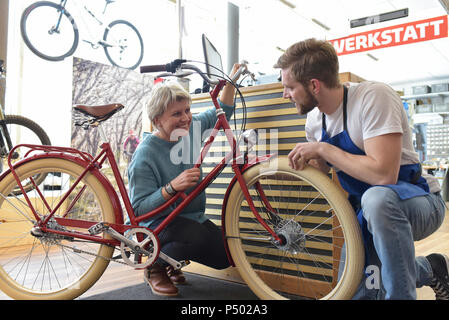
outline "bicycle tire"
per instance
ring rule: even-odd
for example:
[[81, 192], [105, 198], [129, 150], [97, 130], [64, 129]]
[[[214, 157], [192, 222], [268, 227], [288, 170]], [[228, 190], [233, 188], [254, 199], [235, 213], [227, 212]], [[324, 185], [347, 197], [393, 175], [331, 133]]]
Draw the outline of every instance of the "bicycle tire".
[[[66, 9], [55, 3], [48, 1], [38, 1], [27, 7], [22, 14], [20, 24], [21, 35], [28, 48], [36, 55], [43, 59], [50, 61], [60, 61], [72, 55], [77, 49], [79, 42], [79, 31], [74, 19]], [[61, 31], [55, 32], [51, 30], [55, 26], [51, 24], [57, 22], [57, 16], [54, 20], [48, 16], [48, 11], [44, 14], [40, 14], [40, 19], [48, 22], [46, 29], [40, 30], [40, 28], [29, 26], [30, 20], [31, 13], [39, 15], [38, 11], [43, 8], [50, 9], [50, 13], [55, 9], [54, 15], [58, 16], [61, 11], [63, 12], [62, 19], [62, 27], [66, 27], [70, 32], [71, 38], [67, 40], [67, 47], [57, 53], [53, 54], [43, 51], [46, 49], [54, 50], [56, 42], [62, 43], [63, 37], [68, 37], [65, 33], [62, 38], [57, 39]], [[31, 36], [36, 30], [41, 31], [39, 40], [33, 40]], [[48, 43], [42, 43], [42, 35], [50, 35], [52, 39], [48, 39]]]
[[[139, 32], [136, 27], [129, 22], [125, 20], [116, 20], [111, 22], [105, 30], [103, 37], [103, 41], [108, 45], [104, 45], [105, 55], [112, 65], [123, 68], [133, 70], [139, 66], [143, 58], [144, 52], [144, 47], [142, 38]], [[113, 31], [121, 27], [124, 27], [131, 32], [134, 42], [139, 47], [133, 52], [138, 52], [133, 55], [129, 63], [118, 61], [121, 57], [122, 50], [119, 54], [117, 58], [117, 52], [113, 52], [117, 49], [121, 50], [114, 43], [120, 43], [124, 46], [123, 42], [128, 39], [111, 39], [114, 45], [108, 44], [112, 42], [109, 37]], [[122, 48], [123, 51], [129, 52], [128, 48]]]
[[[6, 115], [3, 120], [0, 121], [2, 124], [2, 135], [6, 138], [7, 144], [11, 144], [12, 148], [7, 147], [9, 152], [14, 146], [25, 143], [43, 145], [51, 145], [50, 139], [44, 129], [35, 122], [25, 117], [18, 115]], [[8, 158], [6, 154], [1, 160], [1, 170], [8, 167]], [[23, 150], [16, 149], [16, 154], [12, 162], [14, 163], [22, 159], [22, 155], [20, 152]], [[38, 184], [44, 180], [46, 176], [42, 176], [35, 178]], [[29, 184], [24, 186], [25, 191], [29, 191], [33, 186]], [[17, 195], [22, 193], [20, 189], [13, 190], [13, 194]], [[6, 127], [6, 132], [3, 125], [3, 123]]]
[[[360, 229], [354, 211], [342, 191], [328, 176], [311, 167], [298, 171], [291, 169], [286, 158], [279, 158], [266, 163], [262, 163], [248, 169], [243, 176], [249, 188], [251, 196], [262, 217], [284, 241], [281, 245], [269, 239], [269, 235], [250, 211], [238, 182], [231, 189], [226, 205], [225, 227], [227, 240], [231, 256], [242, 278], [260, 299], [351, 299], [361, 282], [364, 265], [364, 249]], [[276, 214], [271, 220], [263, 209], [260, 196], [254, 189], [259, 182]], [[341, 251], [341, 236], [344, 236], [345, 256]], [[311, 204], [299, 199], [313, 199]], [[347, 261], [340, 261], [343, 255]], [[289, 207], [293, 212], [288, 212]], [[269, 184], [273, 184], [270, 190]]]
[[[30, 232], [36, 220], [29, 210], [23, 197], [11, 196], [10, 191], [15, 188], [16, 182], [10, 171], [0, 182], [0, 289], [14, 299], [74, 299], [90, 288], [100, 277], [108, 265], [114, 249], [113, 247], [96, 243], [56, 237], [51, 237], [46, 234], [34, 237]], [[79, 198], [72, 193], [56, 212], [56, 216], [67, 214], [66, 218], [97, 222], [101, 221], [115, 223], [114, 209], [103, 183], [90, 171], [82, 180], [78, 190], [85, 186]], [[23, 163], [15, 170], [21, 180], [43, 172], [52, 174], [51, 178], [47, 178], [46, 182], [39, 185], [39, 189], [44, 195], [50, 209], [54, 209], [59, 199], [65, 194], [69, 187], [80, 175], [85, 170], [84, 166], [73, 161], [60, 158], [42, 158]], [[27, 194], [40, 215], [47, 215], [46, 205], [39, 198], [35, 189]], [[58, 224], [50, 226], [54, 229], [58, 228]], [[103, 234], [104, 239], [110, 236]]]

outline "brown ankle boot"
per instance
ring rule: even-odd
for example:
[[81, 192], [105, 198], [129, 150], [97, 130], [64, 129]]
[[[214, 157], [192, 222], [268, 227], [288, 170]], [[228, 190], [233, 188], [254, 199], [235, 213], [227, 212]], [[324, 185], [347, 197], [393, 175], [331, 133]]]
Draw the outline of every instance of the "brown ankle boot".
[[176, 270], [172, 267], [174, 266], [167, 266], [166, 271], [167, 269], [167, 274], [172, 282], [172, 283], [177, 284], [184, 284], [186, 283], [186, 279], [183, 273], [180, 269]]
[[178, 290], [172, 282], [168, 276], [165, 268], [159, 265], [154, 265], [144, 270], [144, 278], [145, 282], [149, 285], [152, 291], [155, 295], [164, 296], [174, 296], [178, 295]]

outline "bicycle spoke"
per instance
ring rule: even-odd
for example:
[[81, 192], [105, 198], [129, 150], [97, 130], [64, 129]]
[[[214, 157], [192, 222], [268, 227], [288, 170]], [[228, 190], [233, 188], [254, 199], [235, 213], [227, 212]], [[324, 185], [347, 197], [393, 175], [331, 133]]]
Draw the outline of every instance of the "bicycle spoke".
[[[76, 295], [83, 291], [69, 289], [76, 283], [81, 287], [86, 274], [97, 267], [105, 268], [113, 249], [100, 244], [63, 236], [50, 232], [44, 232], [35, 221], [28, 204], [21, 195], [12, 195], [10, 191], [16, 187], [15, 178], [9, 175], [0, 184], [0, 258], [0, 267], [18, 292], [36, 297], [53, 294], [57, 297], [63, 294]], [[101, 199], [108, 200], [106, 191], [101, 191], [101, 184], [91, 175], [83, 178], [73, 192], [67, 195], [67, 192], [83, 171], [84, 167], [66, 160], [53, 160], [50, 167], [46, 168], [47, 159], [42, 159], [35, 165], [31, 162], [30, 170], [23, 169], [29, 174], [22, 174], [21, 181], [27, 181], [38, 174], [44, 174], [48, 178], [26, 193], [41, 219], [43, 219], [53, 212], [55, 218], [79, 219], [95, 223], [102, 222], [113, 222], [110, 217], [106, 218], [102, 210], [103, 206], [100, 202], [97, 192], [104, 192]], [[56, 219], [49, 219], [47, 229], [87, 233], [87, 230], [74, 227], [64, 227], [59, 225]], [[95, 259], [99, 256], [105, 259]]]
[[[229, 234], [230, 245], [237, 245], [240, 249], [250, 267], [247, 274], [254, 283], [262, 282], [281, 296], [292, 299], [320, 299], [333, 291], [339, 280], [339, 266], [343, 266], [346, 262], [345, 255], [341, 255], [346, 239], [334, 209], [323, 194], [312, 185], [300, 178], [298, 174], [286, 171], [261, 174], [257, 175], [257, 170], [254, 178], [248, 186], [252, 200], [260, 215], [273, 230], [281, 240], [280, 242], [274, 240], [247, 208], [248, 204], [242, 195], [232, 200], [236, 202], [234, 209], [237, 214], [238, 227], [234, 230], [236, 234]], [[240, 242], [233, 242], [232, 238], [239, 239]], [[233, 228], [227, 226], [227, 231]]]

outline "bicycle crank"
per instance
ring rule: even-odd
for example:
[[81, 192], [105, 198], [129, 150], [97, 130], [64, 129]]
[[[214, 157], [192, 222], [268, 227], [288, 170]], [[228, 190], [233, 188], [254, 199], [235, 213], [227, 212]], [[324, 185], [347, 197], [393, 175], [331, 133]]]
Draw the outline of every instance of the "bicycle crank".
[[[120, 246], [121, 256], [124, 262], [128, 265], [136, 269], [143, 269], [153, 264], [155, 260], [159, 257], [171, 265], [177, 270], [183, 267], [189, 263], [188, 261], [182, 261], [180, 262], [173, 259], [162, 252], [160, 252], [159, 243], [155, 235], [150, 230], [143, 228], [135, 228], [129, 229], [126, 233], [126, 237], [103, 223], [98, 223], [90, 228], [89, 231], [92, 234], [97, 234], [101, 232], [105, 232], [115, 239], [121, 242]], [[138, 243], [137, 239], [139, 235], [143, 237], [142, 241]]]

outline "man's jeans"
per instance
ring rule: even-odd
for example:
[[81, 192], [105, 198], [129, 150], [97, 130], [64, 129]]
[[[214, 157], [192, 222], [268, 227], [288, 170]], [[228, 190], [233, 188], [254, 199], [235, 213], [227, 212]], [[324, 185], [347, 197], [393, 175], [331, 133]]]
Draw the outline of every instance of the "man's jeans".
[[430, 264], [425, 257], [415, 257], [415, 251], [414, 242], [425, 238], [437, 230], [443, 222], [445, 214], [445, 204], [439, 193], [416, 197], [402, 201], [394, 191], [387, 187], [376, 186], [367, 190], [362, 197], [362, 204], [363, 213], [368, 225], [368, 229], [373, 236], [373, 246], [364, 247], [367, 258], [367, 271], [380, 270], [380, 280], [372, 281], [376, 274], [367, 274], [367, 278], [364, 278], [354, 299], [416, 299], [416, 288], [429, 284], [433, 274]]

